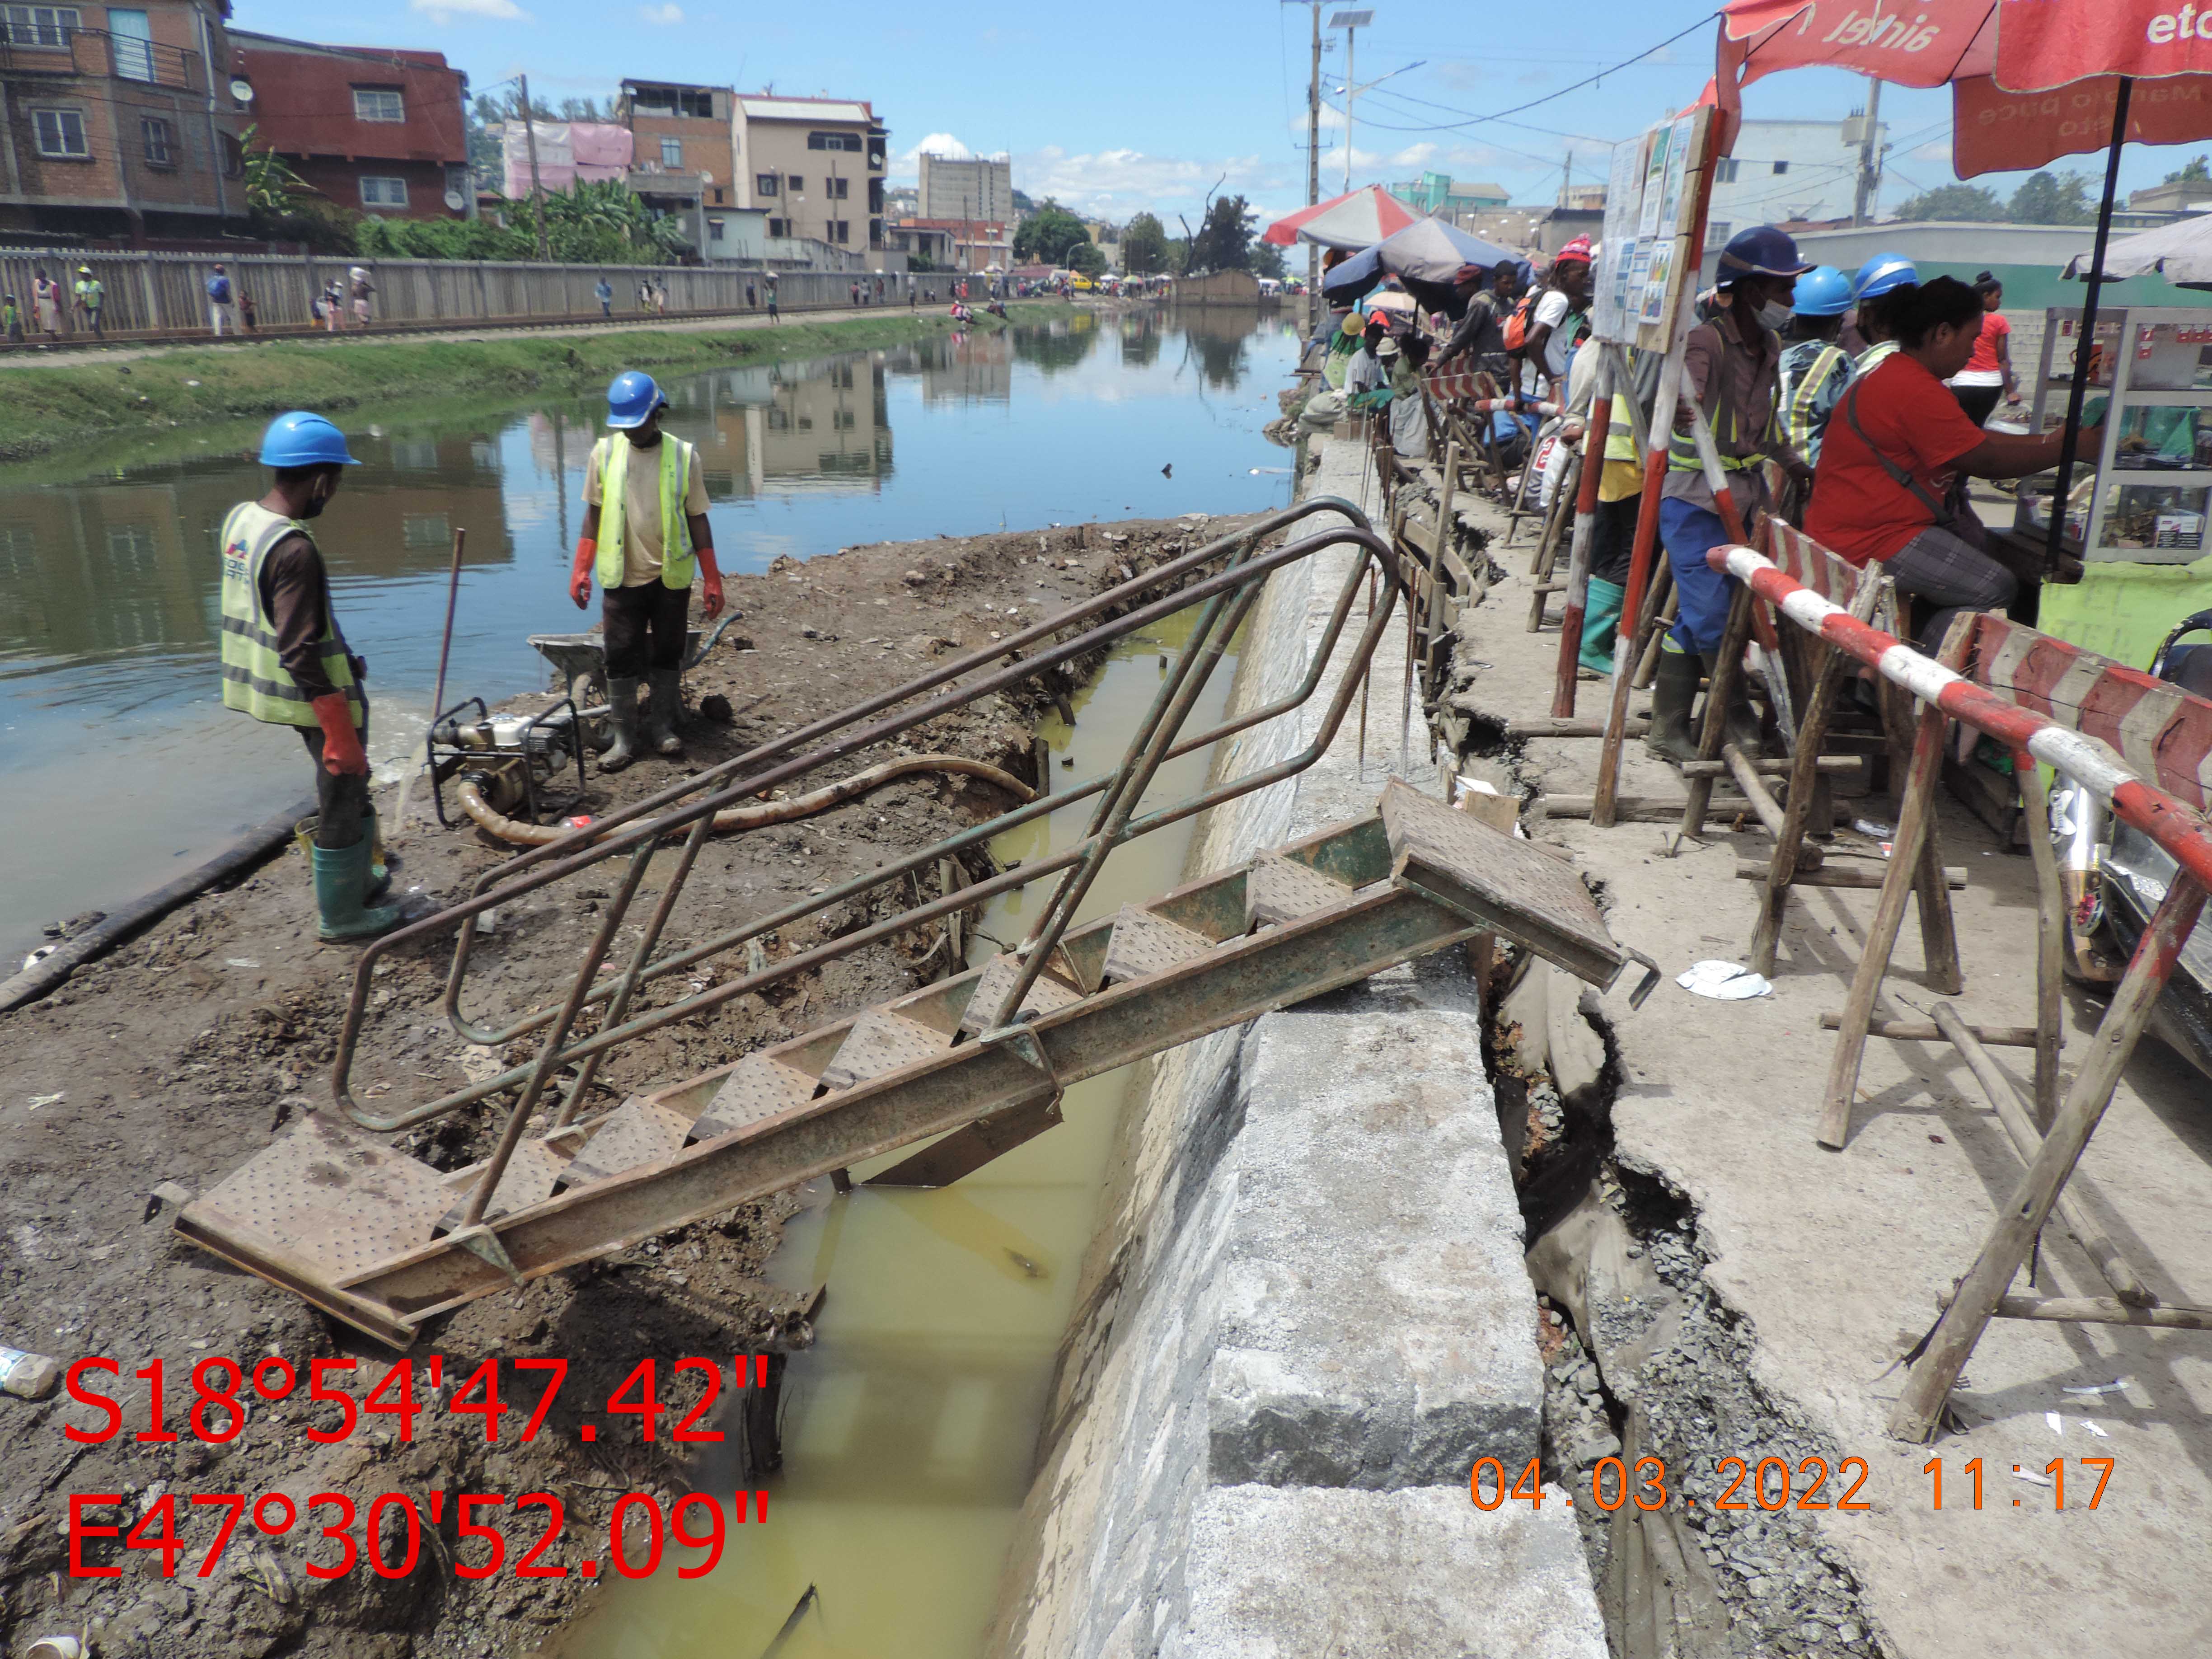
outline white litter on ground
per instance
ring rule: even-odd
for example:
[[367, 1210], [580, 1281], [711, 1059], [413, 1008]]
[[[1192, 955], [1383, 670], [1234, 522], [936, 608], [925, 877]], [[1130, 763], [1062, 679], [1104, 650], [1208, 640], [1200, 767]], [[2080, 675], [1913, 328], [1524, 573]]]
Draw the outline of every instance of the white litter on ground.
[[1738, 963], [1714, 959], [1698, 962], [1677, 978], [1676, 984], [1694, 994], [1715, 1000], [1743, 1000], [1771, 994], [1773, 988], [1768, 980]]

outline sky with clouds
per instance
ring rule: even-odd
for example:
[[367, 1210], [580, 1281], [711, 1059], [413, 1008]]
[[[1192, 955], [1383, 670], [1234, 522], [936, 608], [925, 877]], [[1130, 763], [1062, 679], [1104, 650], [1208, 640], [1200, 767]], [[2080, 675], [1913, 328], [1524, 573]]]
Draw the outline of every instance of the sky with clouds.
[[[848, 0], [834, 9], [681, 0], [360, 0], [339, 11], [304, 13], [289, 0], [236, 0], [236, 27], [330, 42], [442, 50], [480, 91], [526, 70], [539, 99], [607, 94], [623, 75], [868, 99], [891, 129], [894, 181], [914, 177], [915, 149], [932, 135], [949, 136], [977, 153], [1010, 152], [1017, 187], [1118, 222], [1141, 210], [1195, 219], [1210, 190], [1242, 193], [1269, 218], [1304, 202], [1310, 6], [1273, 0], [1117, 0], [1110, 6], [970, 13]], [[1353, 45], [1352, 182], [1389, 182], [1429, 168], [1505, 185], [1517, 204], [1553, 200], [1570, 167], [1576, 182], [1603, 181], [1607, 147], [1695, 98], [1711, 72], [1714, 22], [1700, 0], [1585, 0], [1567, 8], [1474, 8], [1462, 0], [1382, 0]], [[1884, 88], [1882, 109], [1893, 144], [1886, 203], [1951, 180], [1948, 92]], [[1751, 118], [1835, 118], [1863, 100], [1863, 82], [1828, 70], [1770, 76], [1746, 94]], [[1322, 195], [1343, 187], [1346, 53], [1338, 33], [1323, 59]], [[2190, 152], [2133, 148], [2123, 165], [2123, 189], [2154, 183]], [[1615, 66], [1673, 36], [1681, 37], [1638, 63]], [[2007, 192], [2014, 177], [1978, 179]]]

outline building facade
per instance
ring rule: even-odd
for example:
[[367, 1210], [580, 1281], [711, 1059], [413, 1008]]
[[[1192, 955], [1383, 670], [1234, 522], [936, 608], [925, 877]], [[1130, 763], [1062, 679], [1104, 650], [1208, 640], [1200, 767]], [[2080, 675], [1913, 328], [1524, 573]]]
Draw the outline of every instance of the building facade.
[[[1793, 220], [1848, 221], [1854, 211], [1861, 158], [1860, 129], [1863, 117], [1842, 122], [1744, 120], [1734, 147], [1735, 154], [1717, 161], [1708, 220], [1709, 236], [1723, 245], [1738, 229]], [[1887, 124], [1877, 124], [1875, 154], [1878, 158], [1886, 148]]]
[[732, 128], [739, 206], [765, 210], [769, 239], [811, 239], [850, 252], [879, 254], [885, 250], [884, 179], [889, 133], [865, 100], [795, 98], [739, 94]]
[[919, 157], [920, 179], [916, 218], [939, 220], [979, 219], [1006, 222], [1014, 222], [1010, 158], [1003, 154], [989, 157], [947, 157], [925, 153]]
[[1424, 172], [1418, 179], [1389, 185], [1389, 192], [1422, 214], [1437, 215], [1455, 222], [1460, 216], [1504, 207], [1510, 201], [1510, 194], [1503, 186], [1486, 181], [1461, 181], [1440, 172]]
[[933, 269], [979, 273], [994, 266], [1002, 271], [1012, 268], [1012, 227], [1009, 223], [961, 218], [938, 220], [910, 218], [896, 222], [885, 232], [889, 252], [927, 258]]
[[708, 262], [738, 258], [734, 227], [726, 211], [738, 205], [736, 191], [736, 100], [732, 88], [624, 79], [617, 102], [617, 118], [633, 133], [634, 148], [628, 184], [631, 191], [654, 210], [678, 215], [694, 246]]
[[236, 30], [232, 34], [234, 80], [226, 94], [239, 97], [240, 119], [253, 127], [258, 147], [274, 150], [313, 191], [336, 207], [392, 218], [432, 219], [473, 217], [476, 202], [469, 169], [466, 120], [467, 77], [436, 52], [321, 46]]
[[145, 0], [138, 6], [11, 6], [0, 10], [0, 224], [12, 230], [125, 239], [213, 236], [245, 215], [240, 113], [226, 86], [232, 58], [222, 0]]

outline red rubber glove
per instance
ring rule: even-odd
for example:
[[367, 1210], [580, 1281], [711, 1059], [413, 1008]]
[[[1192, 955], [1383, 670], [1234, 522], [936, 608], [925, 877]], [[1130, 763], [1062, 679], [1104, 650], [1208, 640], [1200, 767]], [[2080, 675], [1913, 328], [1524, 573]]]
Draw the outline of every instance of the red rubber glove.
[[597, 554], [596, 540], [590, 538], [580, 538], [572, 566], [569, 596], [579, 609], [588, 607], [593, 568]]
[[313, 700], [311, 706], [325, 735], [323, 764], [332, 775], [365, 775], [371, 770], [345, 694], [334, 691]]
[[724, 607], [725, 600], [723, 584], [711, 545], [696, 549], [696, 556], [703, 571], [702, 608], [705, 617], [710, 621], [719, 617]]

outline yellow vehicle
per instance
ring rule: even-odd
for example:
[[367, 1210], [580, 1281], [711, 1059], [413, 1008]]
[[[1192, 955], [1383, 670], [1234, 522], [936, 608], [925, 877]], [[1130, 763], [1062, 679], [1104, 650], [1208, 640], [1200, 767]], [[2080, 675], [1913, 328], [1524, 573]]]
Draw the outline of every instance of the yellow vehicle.
[[1073, 291], [1081, 292], [1091, 292], [1096, 290], [1097, 284], [1088, 276], [1078, 273], [1072, 280], [1071, 287]]

